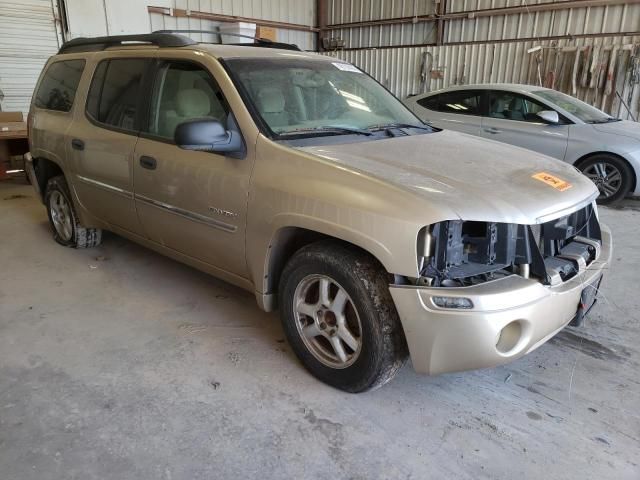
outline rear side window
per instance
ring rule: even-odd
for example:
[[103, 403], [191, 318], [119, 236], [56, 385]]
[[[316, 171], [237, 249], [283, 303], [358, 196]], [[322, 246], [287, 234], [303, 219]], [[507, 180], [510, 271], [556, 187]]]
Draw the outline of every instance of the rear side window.
[[475, 115], [482, 115], [481, 101], [482, 99], [482, 92], [477, 90], [464, 90], [460, 91], [457, 91], [445, 93], [439, 95], [439, 111], [456, 114]]
[[150, 62], [145, 59], [113, 59], [101, 62], [96, 69], [89, 92], [87, 102], [87, 114], [97, 122], [120, 129], [133, 131], [137, 130], [137, 120], [143, 98], [141, 91], [142, 80]]
[[35, 96], [35, 107], [64, 112], [69, 112], [72, 107], [76, 93], [85, 64], [85, 59], [60, 61], [52, 63], [45, 72]]
[[426, 97], [417, 101], [417, 103], [421, 106], [430, 110], [437, 111], [439, 110], [439, 106], [440, 100], [441, 95], [433, 95], [435, 96]]

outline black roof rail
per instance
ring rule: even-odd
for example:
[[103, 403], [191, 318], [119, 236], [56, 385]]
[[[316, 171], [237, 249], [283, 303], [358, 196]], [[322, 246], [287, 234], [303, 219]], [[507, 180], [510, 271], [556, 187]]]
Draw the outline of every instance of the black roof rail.
[[171, 34], [194, 33], [229, 36], [243, 38], [253, 39], [255, 43], [250, 44], [248, 43], [239, 43], [229, 44], [227, 45], [247, 46], [282, 49], [296, 51], [302, 51], [297, 45], [283, 42], [275, 42], [268, 39], [241, 34], [207, 30], [175, 29], [171, 30], [162, 30], [154, 31], [153, 34]]
[[128, 35], [110, 36], [87, 38], [76, 38], [64, 43], [59, 49], [58, 54], [79, 52], [100, 51], [110, 47], [132, 44], [148, 44], [160, 47], [181, 47], [199, 43], [186, 36], [173, 33], [159, 33], [155, 32], [150, 34], [142, 34]]

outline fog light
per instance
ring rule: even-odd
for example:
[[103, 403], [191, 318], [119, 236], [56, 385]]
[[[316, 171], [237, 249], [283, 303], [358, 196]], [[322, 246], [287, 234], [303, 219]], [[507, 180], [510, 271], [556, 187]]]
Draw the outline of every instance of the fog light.
[[496, 347], [499, 352], [503, 354], [510, 354], [517, 347], [523, 335], [523, 327], [520, 321], [512, 321], [503, 328], [499, 333], [496, 343]]
[[433, 296], [432, 299], [435, 305], [441, 308], [458, 309], [469, 309], [473, 308], [473, 303], [470, 298], [460, 297], [436, 296]]

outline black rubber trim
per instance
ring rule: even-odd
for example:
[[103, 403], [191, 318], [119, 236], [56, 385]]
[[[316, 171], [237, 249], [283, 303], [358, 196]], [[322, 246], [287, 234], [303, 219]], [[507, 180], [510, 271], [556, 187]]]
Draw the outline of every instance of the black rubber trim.
[[130, 35], [108, 36], [88, 38], [84, 37], [77, 38], [64, 43], [59, 49], [58, 54], [79, 52], [100, 51], [111, 47], [125, 45], [128, 43], [136, 43], [149, 44], [161, 47], [182, 47], [197, 44], [198, 42], [186, 36], [173, 33], [150, 33], [152, 34]]

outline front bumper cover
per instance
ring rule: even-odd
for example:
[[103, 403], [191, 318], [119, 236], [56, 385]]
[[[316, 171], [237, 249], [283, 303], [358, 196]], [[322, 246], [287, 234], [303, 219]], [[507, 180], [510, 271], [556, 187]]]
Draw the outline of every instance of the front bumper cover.
[[[576, 314], [584, 288], [598, 281], [609, 262], [612, 250], [611, 231], [602, 224], [602, 246], [599, 256], [572, 278], [558, 285], [546, 286], [536, 280], [514, 275], [470, 287], [436, 288], [409, 286], [391, 286], [390, 290], [404, 329], [414, 369], [419, 373], [436, 374], [497, 366], [514, 360], [532, 351], [547, 341], [566, 326]], [[444, 295], [470, 298], [474, 308], [467, 310], [437, 308], [431, 297]]]

